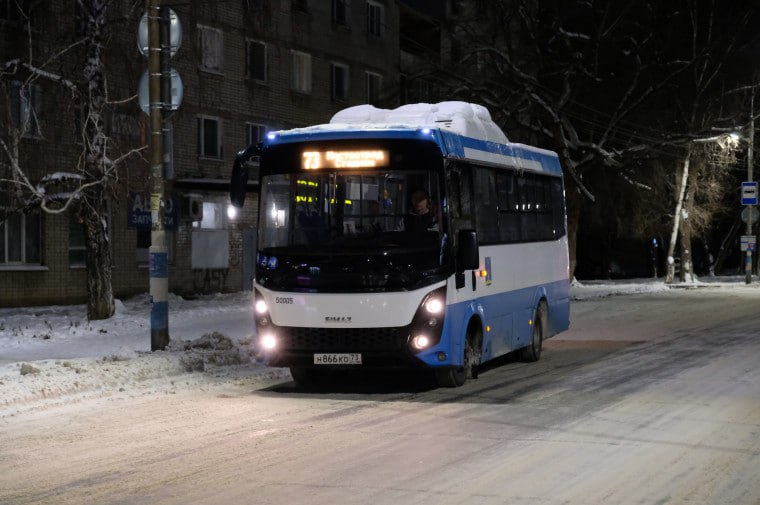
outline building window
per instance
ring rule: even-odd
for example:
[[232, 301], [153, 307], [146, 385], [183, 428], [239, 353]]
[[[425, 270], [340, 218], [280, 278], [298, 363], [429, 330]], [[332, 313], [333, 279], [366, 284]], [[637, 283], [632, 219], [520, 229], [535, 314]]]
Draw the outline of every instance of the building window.
[[291, 51], [292, 71], [291, 86], [294, 91], [305, 93], [311, 93], [311, 56], [310, 54], [297, 51]]
[[309, 9], [308, 0], [292, 0], [292, 10], [295, 11], [299, 12], [308, 13]]
[[[86, 266], [86, 246], [84, 225], [79, 219], [76, 211], [71, 210], [68, 215], [69, 216], [68, 227], [68, 250], [69, 266], [73, 268], [82, 268]], [[112, 222], [110, 205], [104, 215], [108, 241], [108, 247], [112, 249], [113, 242], [111, 238]]]
[[348, 24], [348, 0], [332, 0], [332, 23], [340, 25], [344, 25], [344, 26]]
[[379, 101], [380, 90], [382, 83], [382, 76], [379, 74], [371, 72], [366, 72], [367, 92], [367, 103], [373, 105], [378, 105]]
[[263, 142], [267, 129], [266, 125], [248, 122], [245, 126], [246, 130], [246, 145]]
[[203, 158], [222, 159], [221, 134], [221, 126], [219, 118], [204, 116], [197, 117], [198, 139], [198, 156]]
[[332, 98], [335, 100], [339, 100], [344, 101], [348, 99], [349, 78], [349, 68], [345, 65], [337, 63], [331, 63], [331, 80]]
[[262, 42], [251, 40], [247, 40], [247, 58], [246, 73], [249, 78], [263, 82], [267, 81], [267, 45]]
[[0, 266], [21, 265], [41, 265], [41, 217], [37, 211], [25, 213], [17, 212], [10, 215], [4, 222], [0, 223]]
[[369, 34], [380, 37], [384, 34], [384, 6], [378, 2], [367, 1], [367, 30]]
[[39, 115], [42, 109], [42, 93], [41, 89], [38, 85], [32, 84], [23, 85], [21, 82], [16, 81], [12, 83], [11, 108], [11, 114], [16, 126], [23, 137], [41, 137], [41, 132], [39, 119]]
[[194, 229], [224, 229], [225, 221], [224, 217], [226, 205], [220, 201], [203, 201], [203, 218], [199, 221], [194, 221], [192, 225]]
[[219, 73], [223, 73], [223, 34], [221, 30], [209, 27], [199, 25], [199, 40], [201, 59], [200, 69], [205, 71]]
[[84, 231], [83, 226], [75, 212], [70, 212], [69, 215], [68, 246], [69, 266], [77, 268], [86, 266], [86, 248]]

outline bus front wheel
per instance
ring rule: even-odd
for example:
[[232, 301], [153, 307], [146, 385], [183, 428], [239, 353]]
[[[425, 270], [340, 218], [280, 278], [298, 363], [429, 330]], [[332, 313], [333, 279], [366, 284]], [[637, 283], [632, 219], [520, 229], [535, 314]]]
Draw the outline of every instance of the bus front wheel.
[[468, 334], [465, 345], [464, 360], [463, 366], [450, 368], [439, 369], [435, 371], [437, 383], [441, 387], [458, 387], [463, 386], [469, 375], [477, 379], [477, 368], [479, 364], [480, 346], [482, 339], [478, 328]]

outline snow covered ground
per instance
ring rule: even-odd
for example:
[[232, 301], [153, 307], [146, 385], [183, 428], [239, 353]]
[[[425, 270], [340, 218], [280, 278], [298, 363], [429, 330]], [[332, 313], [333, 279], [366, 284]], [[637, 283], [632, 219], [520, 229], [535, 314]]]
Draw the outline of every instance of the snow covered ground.
[[[290, 378], [287, 369], [270, 369], [255, 363], [250, 352], [252, 294], [246, 293], [205, 296], [190, 301], [174, 296], [170, 299], [169, 326], [172, 342], [166, 351], [150, 352], [150, 304], [147, 294], [117, 303], [116, 315], [109, 320], [87, 322], [85, 305], [0, 309], [0, 418], [11, 416], [20, 409], [67, 402], [90, 397], [117, 397], [125, 395], [170, 394], [181, 388], [195, 387], [199, 388], [223, 381], [252, 381]], [[574, 282], [570, 294], [575, 301], [617, 295], [672, 290], [659, 279]], [[723, 288], [746, 287], [743, 276], [711, 278], [678, 287], [691, 288], [718, 286]]]

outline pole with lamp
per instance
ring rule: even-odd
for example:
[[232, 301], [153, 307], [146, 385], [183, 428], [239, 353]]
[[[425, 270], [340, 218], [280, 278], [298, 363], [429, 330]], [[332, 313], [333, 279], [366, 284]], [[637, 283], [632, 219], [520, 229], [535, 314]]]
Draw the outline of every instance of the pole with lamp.
[[746, 230], [741, 242], [741, 247], [745, 252], [745, 283], [750, 285], [751, 281], [753, 268], [753, 252], [756, 247], [756, 238], [753, 234], [752, 230], [755, 207], [758, 202], [758, 189], [757, 182], [754, 181], [753, 172], [754, 136], [754, 87], [751, 94], [750, 117], [750, 121], [747, 142], [748, 142], [747, 163], [747, 181], [742, 183], [741, 204], [746, 206], [744, 214], [746, 214]]

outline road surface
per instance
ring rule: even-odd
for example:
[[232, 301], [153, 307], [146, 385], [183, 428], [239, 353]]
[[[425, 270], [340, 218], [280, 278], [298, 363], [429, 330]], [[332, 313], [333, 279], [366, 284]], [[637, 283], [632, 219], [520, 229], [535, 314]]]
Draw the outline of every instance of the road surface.
[[760, 504], [760, 291], [705, 288], [573, 302], [572, 330], [547, 342], [541, 361], [529, 365], [505, 358], [459, 389], [436, 389], [407, 377], [389, 383], [376, 376], [301, 392], [288, 380], [238, 380], [176, 389], [176, 394], [90, 399], [21, 412], [0, 422], [0, 504], [31, 504], [183, 504], [466, 504], [471, 505]]

